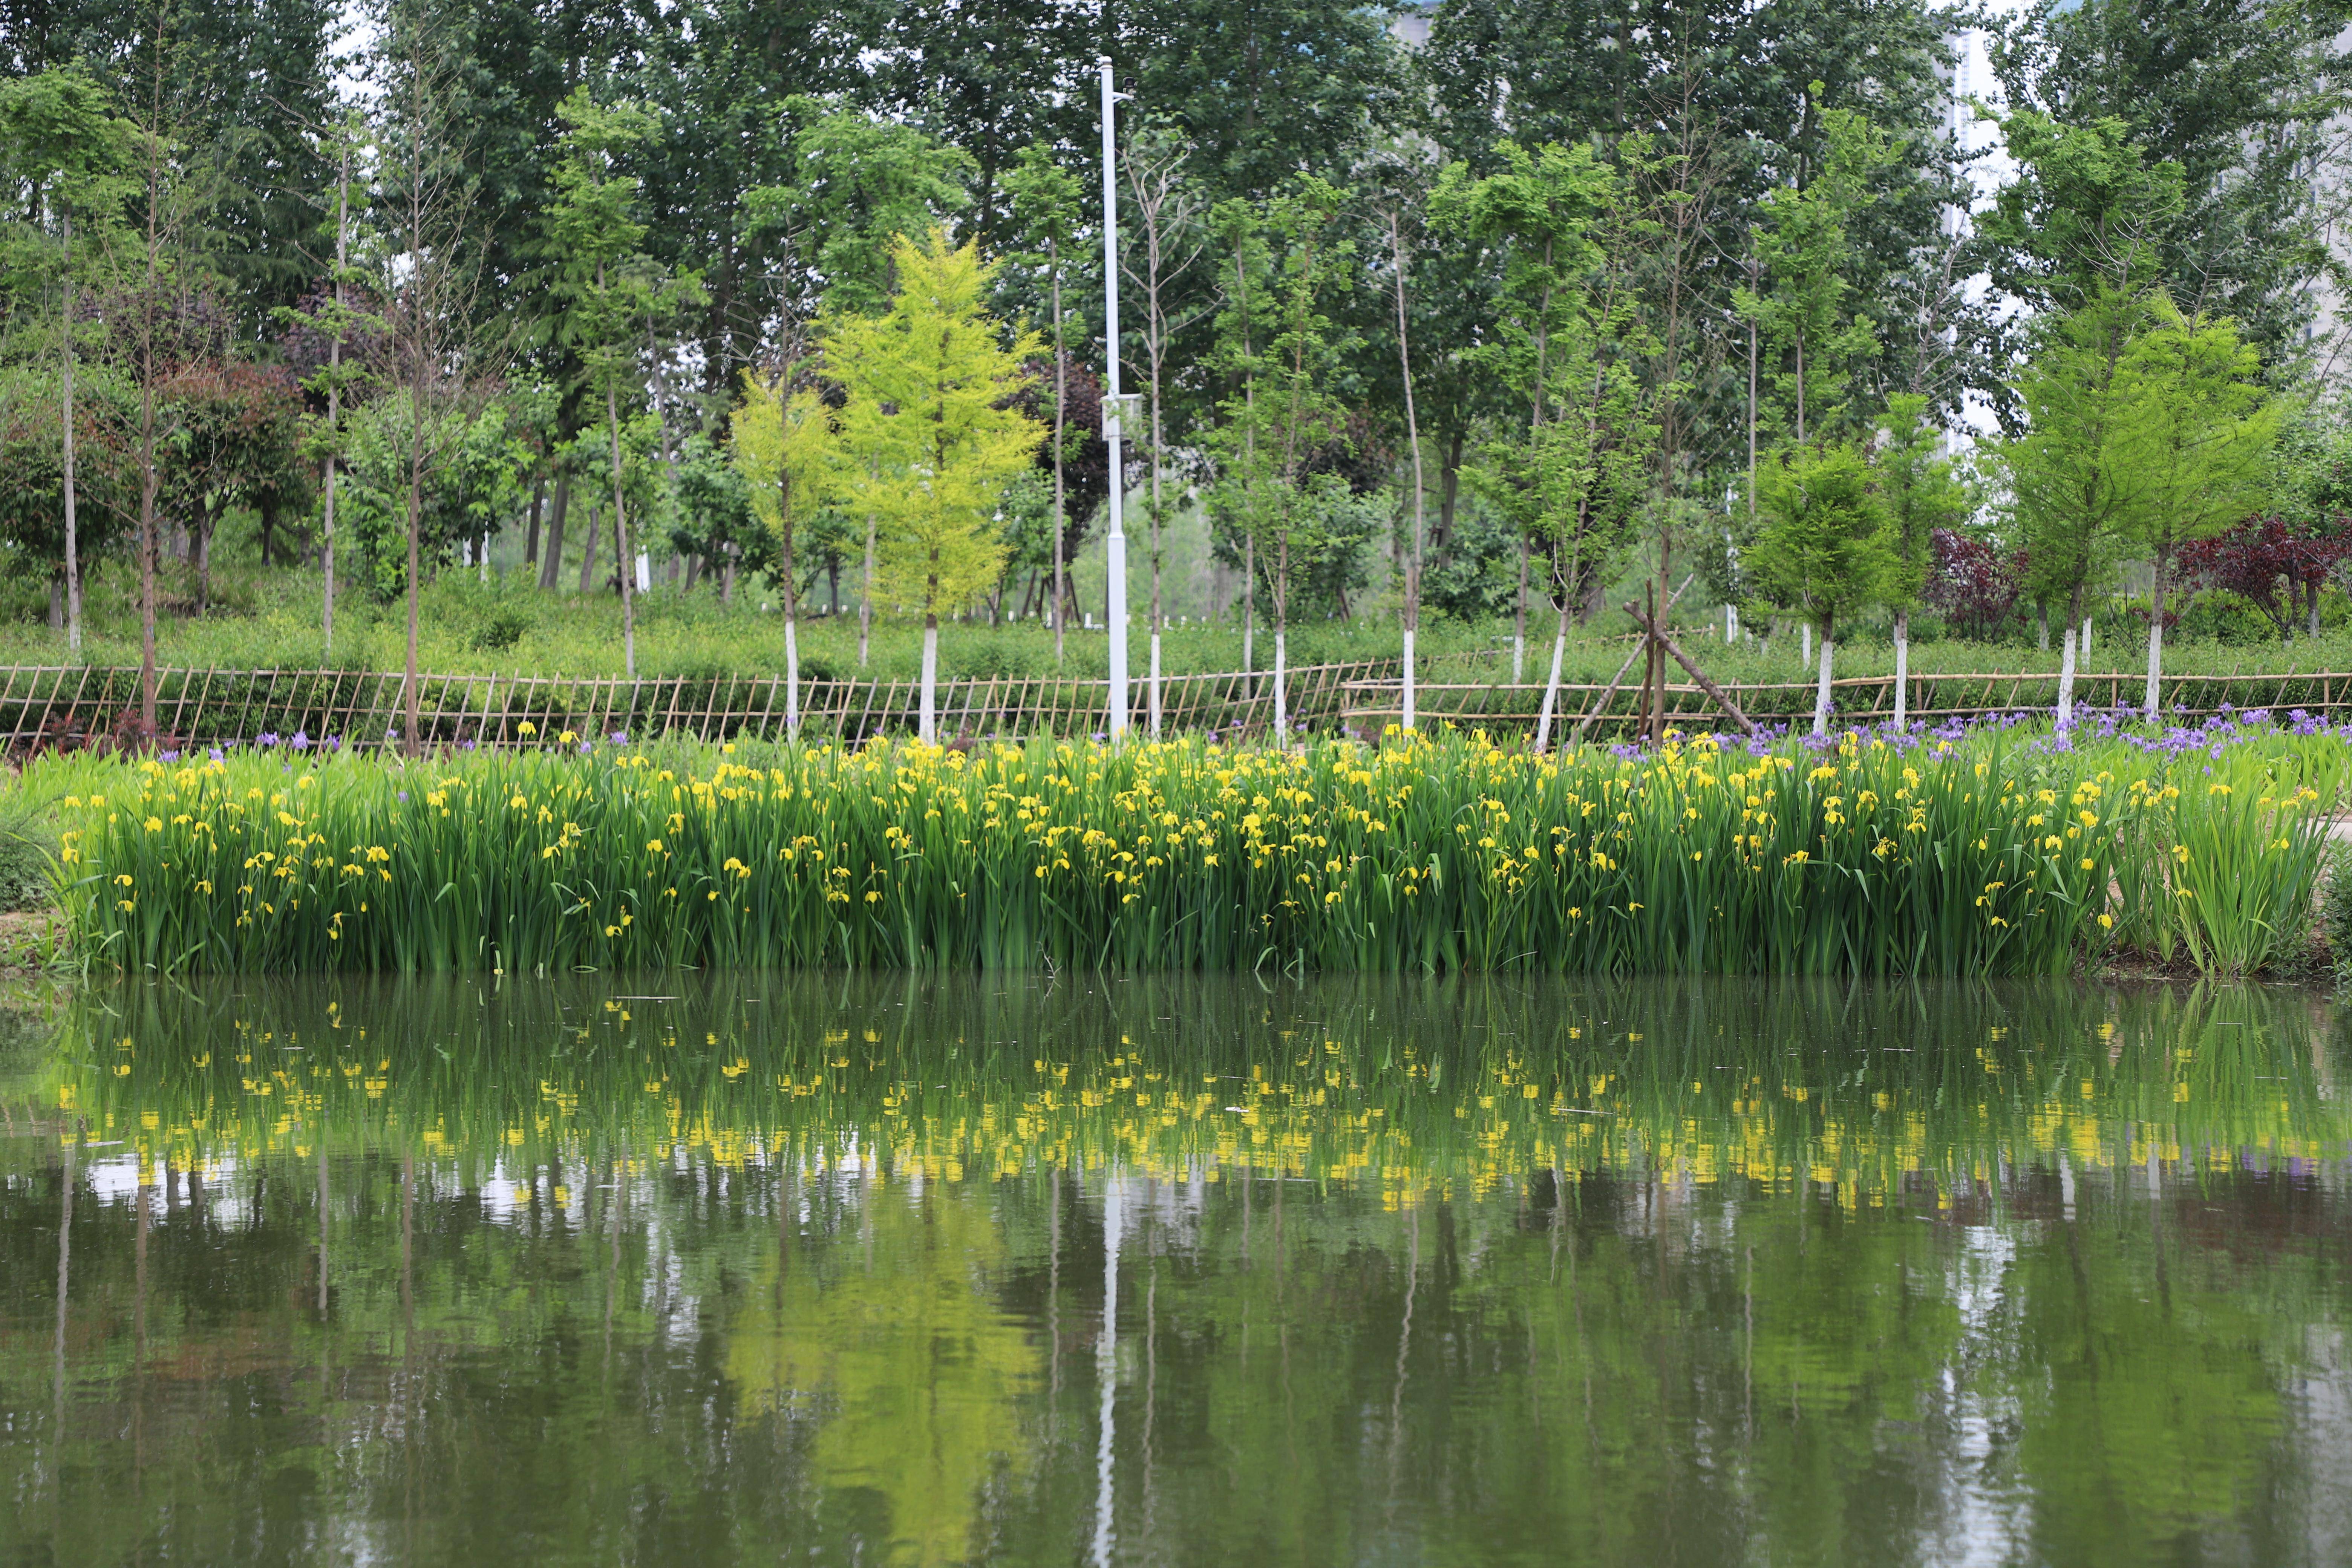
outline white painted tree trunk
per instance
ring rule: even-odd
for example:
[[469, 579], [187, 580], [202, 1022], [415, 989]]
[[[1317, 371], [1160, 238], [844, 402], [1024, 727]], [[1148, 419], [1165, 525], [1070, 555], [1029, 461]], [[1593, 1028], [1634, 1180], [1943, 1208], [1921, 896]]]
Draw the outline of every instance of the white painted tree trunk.
[[2149, 622], [2144, 708], [2151, 721], [2158, 718], [2160, 710], [2160, 683], [2162, 662], [2162, 610], [2160, 600]]
[[1831, 712], [1833, 651], [1833, 639], [1825, 633], [1821, 643], [1813, 732], [1818, 735], [1826, 734]]
[[1810, 622], [1801, 623], [1801, 665], [1811, 665], [1812, 661], [1812, 652], [1811, 631]]
[[1415, 728], [1416, 668], [1415, 641], [1417, 633], [1411, 626], [1403, 630], [1402, 714], [1402, 728], [1408, 732]]
[[1560, 612], [1545, 691], [1540, 710], [1534, 749], [1538, 753], [1548, 751], [1560, 689], [1569, 614], [1564, 605]]
[[1894, 725], [1898, 731], [1906, 726], [1907, 721], [1907, 663], [1908, 643], [1906, 613], [1897, 613], [1895, 622], [1895, 678], [1894, 699]]
[[1161, 638], [1155, 616], [1155, 625], [1150, 639], [1150, 664], [1148, 688], [1149, 728], [1150, 738], [1156, 741], [1160, 738], [1162, 723]]
[[927, 743], [936, 743], [936, 681], [938, 659], [938, 627], [935, 615], [926, 617], [921, 660], [919, 729], [920, 739]]
[[2080, 657], [2083, 662], [2087, 664], [2092, 652], [2093, 616], [2086, 612], [2083, 623], [2079, 646]]
[[1286, 642], [1285, 629], [1278, 624], [1274, 636], [1275, 648], [1272, 676], [1273, 685], [1275, 737], [1277, 744], [1286, 744], [1288, 725], [1285, 679], [1286, 664]]
[[2070, 625], [2063, 631], [2062, 641], [2062, 660], [2056, 711], [2056, 724], [2063, 730], [2073, 723], [2073, 700], [2077, 664], [2077, 628]]
[[788, 613], [785, 623], [785, 703], [788, 739], [797, 740], [800, 731], [800, 720], [798, 698], [798, 665], [796, 630], [796, 613]]

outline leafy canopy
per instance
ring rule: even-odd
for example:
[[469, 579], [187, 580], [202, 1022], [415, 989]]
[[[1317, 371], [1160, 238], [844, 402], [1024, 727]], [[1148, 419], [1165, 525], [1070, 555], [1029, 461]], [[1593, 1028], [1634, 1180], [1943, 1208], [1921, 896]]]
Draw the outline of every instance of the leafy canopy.
[[991, 524], [1005, 485], [1029, 467], [1046, 428], [1018, 407], [1015, 395], [1029, 383], [1022, 363], [1041, 348], [1034, 332], [1010, 342], [982, 305], [992, 270], [971, 243], [951, 248], [943, 230], [934, 226], [920, 244], [899, 235], [890, 251], [898, 286], [884, 314], [832, 318], [824, 333], [828, 368], [848, 395], [839, 416], [845, 475], [844, 504], [875, 517], [883, 598], [919, 606], [927, 617], [955, 609], [993, 584], [1002, 569], [1005, 549]]

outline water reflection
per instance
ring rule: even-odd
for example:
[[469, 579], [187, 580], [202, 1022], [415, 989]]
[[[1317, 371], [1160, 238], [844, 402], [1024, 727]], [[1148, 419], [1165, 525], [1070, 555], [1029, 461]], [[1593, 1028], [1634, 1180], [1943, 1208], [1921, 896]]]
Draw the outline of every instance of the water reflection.
[[725, 1562], [2070, 1562], [2186, 1554], [2314, 1563], [2352, 1556], [2352, 1380], [2345, 1367], [2347, 1117], [2337, 1014], [2293, 991], [1633, 983], [1580, 985], [888, 982], [760, 976], [671, 984], [133, 987], [18, 998], [0, 1038], [0, 1468], [17, 1500], [10, 1552], [61, 1560]]

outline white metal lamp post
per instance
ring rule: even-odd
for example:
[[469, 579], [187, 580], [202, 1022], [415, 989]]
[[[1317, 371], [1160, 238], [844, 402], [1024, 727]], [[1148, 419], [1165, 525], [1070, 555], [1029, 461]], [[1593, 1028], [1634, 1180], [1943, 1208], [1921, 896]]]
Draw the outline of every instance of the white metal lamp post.
[[1103, 220], [1106, 275], [1106, 347], [1108, 393], [1103, 403], [1103, 434], [1108, 447], [1108, 614], [1109, 642], [1108, 733], [1114, 742], [1123, 738], [1129, 721], [1128, 632], [1126, 540], [1123, 531], [1123, 424], [1136, 413], [1120, 392], [1120, 381], [1115, 156], [1115, 98], [1110, 58], [1100, 58]]

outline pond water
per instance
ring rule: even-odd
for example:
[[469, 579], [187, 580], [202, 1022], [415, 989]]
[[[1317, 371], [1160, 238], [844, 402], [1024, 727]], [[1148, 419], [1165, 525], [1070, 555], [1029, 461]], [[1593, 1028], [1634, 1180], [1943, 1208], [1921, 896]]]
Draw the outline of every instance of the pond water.
[[0, 1561], [28, 1563], [2031, 1563], [2352, 1562], [2352, 1047], [2334, 1006], [2293, 990], [1647, 981], [1579, 984], [737, 976], [499, 984], [136, 985], [17, 994], [0, 1025]]

